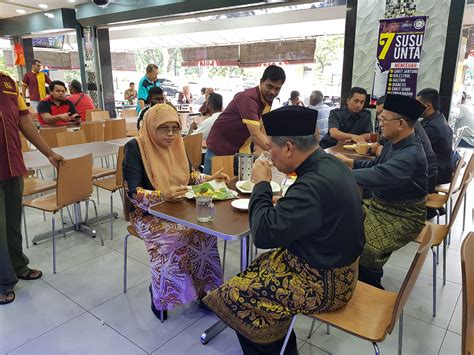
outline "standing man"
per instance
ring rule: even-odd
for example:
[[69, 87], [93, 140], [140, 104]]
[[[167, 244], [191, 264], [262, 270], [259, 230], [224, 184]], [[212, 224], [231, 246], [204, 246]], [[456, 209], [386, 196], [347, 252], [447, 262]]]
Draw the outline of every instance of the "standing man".
[[145, 76], [141, 79], [139, 83], [137, 108], [136, 109], [138, 113], [144, 108], [147, 103], [148, 105], [147, 99], [149, 95], [149, 92], [152, 87], [160, 87], [160, 84], [157, 79], [158, 73], [158, 69], [157, 65], [153, 64], [148, 64], [146, 68], [146, 72]]
[[440, 97], [437, 89], [427, 88], [420, 91], [417, 95], [417, 100], [421, 102], [426, 108], [422, 115], [423, 119], [421, 123], [425, 130], [430, 140], [433, 149], [436, 155], [437, 161], [438, 173], [436, 183], [437, 185], [451, 182], [453, 170], [453, 166], [452, 162], [453, 158], [453, 133], [447, 122], [444, 114], [439, 111], [440, 105]]
[[[269, 138], [271, 158], [277, 169], [286, 174], [296, 171], [298, 177], [283, 196], [273, 205], [271, 184], [272, 172], [268, 161], [257, 161], [252, 170], [252, 180], [255, 184], [249, 204], [249, 220], [251, 233], [256, 247], [272, 250], [261, 255], [244, 271], [233, 277], [217, 289], [209, 293], [203, 301], [214, 313], [236, 331], [244, 354], [279, 354], [293, 315], [330, 312], [344, 306], [352, 297], [357, 281], [357, 260], [363, 249], [364, 237], [362, 208], [355, 180], [346, 167], [335, 158], [318, 147], [318, 139], [315, 133], [317, 116], [313, 110], [304, 107], [290, 106], [280, 108], [263, 116], [264, 126]], [[296, 336], [292, 332], [285, 354], [297, 354]]]
[[81, 118], [77, 112], [73, 103], [66, 98], [67, 91], [64, 83], [60, 81], [56, 80], [50, 83], [49, 87], [51, 94], [40, 102], [38, 106], [38, 120], [41, 125], [47, 125], [45, 124], [60, 126], [75, 122], [80, 123]]
[[23, 254], [22, 247], [21, 222], [23, 183], [23, 175], [27, 171], [23, 161], [19, 131], [43, 153], [56, 168], [63, 158], [52, 151], [39, 134], [29, 116], [29, 112], [23, 99], [19, 94], [15, 82], [7, 75], [0, 72], [0, 304], [5, 304], [13, 302], [15, 298], [14, 287], [18, 279], [33, 280], [42, 277], [42, 272], [28, 267], [28, 258]]
[[286, 79], [285, 71], [280, 67], [275, 65], [271, 65], [266, 68], [260, 81], [259, 86], [251, 88], [237, 94], [215, 122], [211, 129], [207, 142], [207, 151], [205, 156], [204, 173], [210, 175], [212, 170], [211, 161], [213, 156], [233, 155], [237, 153], [251, 153], [250, 145], [252, 142], [265, 151], [269, 149], [269, 145], [267, 135], [261, 131], [261, 115], [270, 111], [272, 102], [278, 95]]
[[67, 98], [75, 107], [77, 112], [81, 118], [82, 121], [85, 121], [86, 115], [86, 111], [95, 109], [95, 107], [92, 98], [87, 94], [82, 91], [82, 86], [79, 81], [74, 79], [69, 85], [69, 90], [70, 94]]
[[51, 82], [50, 78], [45, 73], [40, 71], [41, 67], [41, 62], [38, 60], [34, 60], [32, 64], [32, 70], [24, 75], [22, 85], [22, 90], [23, 98], [27, 97], [26, 96], [26, 88], [29, 91], [30, 105], [37, 112], [37, 107], [40, 101], [46, 97], [46, 85], [50, 84]]
[[318, 114], [317, 123], [317, 127], [319, 130], [320, 137], [323, 137], [328, 131], [328, 120], [331, 109], [328, 105], [324, 104], [323, 99], [324, 101], [324, 94], [320, 91], [316, 90], [311, 92], [308, 108], [312, 109], [317, 110]]
[[379, 157], [372, 161], [352, 160], [339, 153], [337, 157], [346, 163], [353, 171], [356, 182], [363, 188], [373, 191], [373, 197], [369, 199], [364, 199], [363, 203], [366, 214], [364, 224], [366, 243], [359, 264], [359, 280], [379, 288], [383, 288], [381, 282], [383, 274], [383, 267], [393, 251], [397, 250], [415, 239], [425, 225], [426, 211], [425, 207], [428, 190], [427, 161], [421, 139], [415, 135], [414, 128], [418, 119], [424, 110], [424, 106], [414, 99], [404, 95], [387, 94], [383, 110], [379, 117], [383, 135], [387, 140]]
[[124, 99], [127, 100], [130, 105], [133, 105], [133, 100], [137, 98], [137, 92], [135, 89], [135, 83], [131, 82], [129, 85], [129, 87], [124, 93]]
[[350, 140], [356, 143], [361, 143], [366, 141], [370, 141], [370, 133], [372, 129], [371, 113], [364, 107], [367, 97], [367, 93], [365, 89], [358, 87], [353, 87], [350, 91], [349, 97], [346, 100], [346, 106], [341, 108], [335, 109], [330, 112], [328, 126], [329, 132], [325, 135], [321, 141], [320, 146], [324, 149], [334, 146], [340, 141]]

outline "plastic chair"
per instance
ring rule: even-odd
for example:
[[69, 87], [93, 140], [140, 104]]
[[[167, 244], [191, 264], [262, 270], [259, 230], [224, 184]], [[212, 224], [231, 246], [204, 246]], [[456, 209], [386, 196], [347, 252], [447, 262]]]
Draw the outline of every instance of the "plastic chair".
[[114, 120], [105, 121], [104, 140], [106, 141], [114, 139], [122, 138], [126, 137], [127, 134], [126, 129], [126, 120], [124, 119], [112, 119]]
[[[379, 289], [365, 283], [358, 281], [354, 294], [349, 302], [343, 307], [335, 311], [327, 313], [310, 315], [309, 316], [314, 319], [310, 331], [310, 336], [314, 326], [314, 320], [317, 320], [322, 322], [365, 340], [372, 342], [376, 354], [380, 354], [377, 343], [384, 341], [387, 335], [392, 333], [398, 318], [399, 320], [399, 333], [398, 354], [402, 354], [403, 322], [403, 309], [408, 299], [422, 268], [430, 246], [432, 237], [431, 228], [428, 226], [421, 231], [419, 236], [421, 243], [414, 258], [403, 283], [398, 293]], [[294, 316], [291, 323], [280, 354], [283, 354], [295, 322], [297, 316]]]
[[216, 156], [212, 157], [212, 174], [216, 173], [218, 171], [222, 168], [224, 169], [223, 172], [228, 175], [231, 179], [235, 177], [234, 172], [234, 157], [233, 155], [229, 155], [227, 156]]
[[122, 109], [121, 116], [123, 118], [137, 118], [138, 114], [136, 110], [134, 109], [124, 109], [123, 111]]
[[62, 127], [41, 128], [40, 127], [39, 133], [45, 141], [51, 148], [55, 148], [58, 147], [57, 134], [62, 132], [66, 132], [67, 130], [68, 129], [64, 126], [60, 126]]
[[198, 169], [202, 162], [202, 147], [203, 133], [198, 133], [200, 134], [190, 135], [183, 137], [184, 144], [186, 153], [189, 160], [194, 168]]
[[[91, 111], [90, 113], [91, 117], [91, 121], [103, 121], [110, 120], [110, 115], [108, 111]], [[87, 111], [86, 114], [87, 116]]]
[[57, 137], [58, 145], [59, 147], [75, 145], [80, 144], [87, 143], [85, 132], [81, 130], [77, 130], [79, 131], [73, 131], [71, 132], [69, 131], [57, 133]]
[[87, 123], [82, 123], [81, 126], [80, 131], [84, 131], [86, 138], [87, 142], [105, 141], [104, 140], [104, 126], [102, 122], [85, 122]]
[[474, 354], [474, 232], [470, 232], [461, 245], [461, 260], [462, 282], [462, 342], [462, 354], [465, 355]]
[[[96, 215], [97, 227], [99, 227], [99, 221], [95, 201], [89, 199], [92, 192], [92, 155], [90, 154], [77, 158], [67, 160], [59, 166], [56, 192], [42, 196], [36, 199], [24, 201], [24, 206], [34, 208], [43, 211], [52, 213], [52, 235], [53, 273], [56, 274], [56, 245], [55, 214], [60, 211], [62, 221], [62, 209], [67, 206], [84, 201], [90, 201], [93, 203]], [[99, 232], [102, 246], [104, 245], [102, 234]]]

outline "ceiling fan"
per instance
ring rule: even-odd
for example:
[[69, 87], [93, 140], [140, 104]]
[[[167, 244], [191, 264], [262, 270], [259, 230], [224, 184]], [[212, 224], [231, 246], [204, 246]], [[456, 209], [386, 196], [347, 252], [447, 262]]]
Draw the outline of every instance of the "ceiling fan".
[[138, 5], [143, 5], [148, 1], [146, 0], [118, 0], [91, 0], [91, 2], [95, 5], [99, 7], [105, 8], [109, 6], [111, 4], [123, 5], [127, 6], [127, 5], [132, 7]]

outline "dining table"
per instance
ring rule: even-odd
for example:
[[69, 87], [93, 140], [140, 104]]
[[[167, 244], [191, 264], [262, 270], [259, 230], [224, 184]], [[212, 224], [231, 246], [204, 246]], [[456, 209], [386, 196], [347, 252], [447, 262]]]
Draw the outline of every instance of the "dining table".
[[330, 147], [325, 149], [325, 152], [333, 154], [342, 154], [348, 157], [349, 158], [356, 160], [372, 160], [376, 158], [375, 155], [371, 154], [360, 154], [356, 153], [354, 149], [350, 149], [344, 148], [345, 144], [347, 146], [354, 146], [355, 144], [338, 143], [337, 145]]

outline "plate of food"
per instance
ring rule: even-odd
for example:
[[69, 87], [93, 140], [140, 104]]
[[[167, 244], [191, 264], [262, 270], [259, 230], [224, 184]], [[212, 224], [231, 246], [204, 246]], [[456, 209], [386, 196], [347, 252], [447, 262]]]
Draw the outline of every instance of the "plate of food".
[[211, 196], [213, 200], [223, 200], [232, 199], [237, 197], [237, 192], [230, 189], [227, 186], [224, 182], [219, 182], [213, 179], [212, 181], [197, 185], [188, 186], [188, 190], [185, 195], [186, 198], [191, 199], [195, 198], [195, 196]]
[[[236, 187], [241, 193], [248, 194], [252, 193], [253, 188], [255, 184], [249, 180], [243, 180], [245, 181], [240, 181], [236, 182]], [[271, 185], [272, 191], [274, 193], [280, 192], [281, 188], [280, 185], [273, 181], [270, 182]]]
[[241, 211], [248, 211], [250, 199], [238, 199], [231, 202], [231, 206]]

